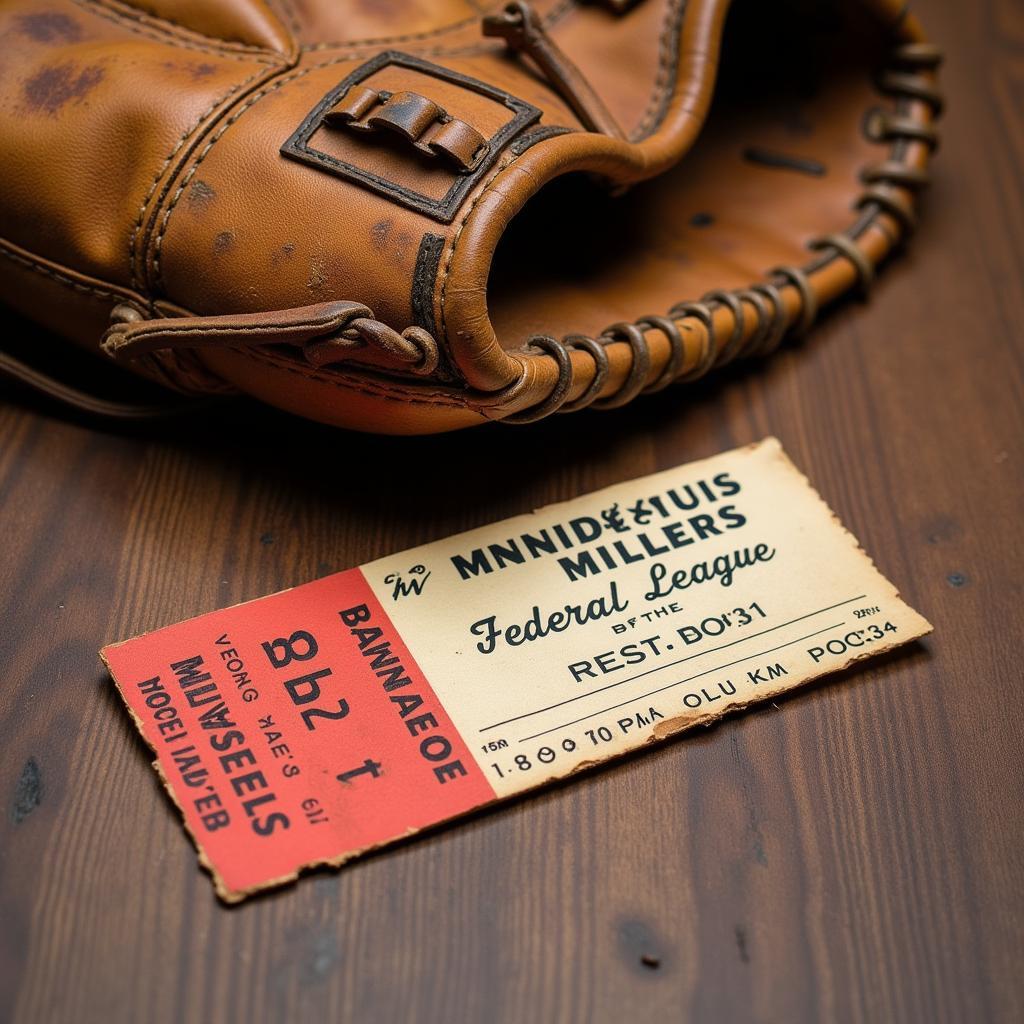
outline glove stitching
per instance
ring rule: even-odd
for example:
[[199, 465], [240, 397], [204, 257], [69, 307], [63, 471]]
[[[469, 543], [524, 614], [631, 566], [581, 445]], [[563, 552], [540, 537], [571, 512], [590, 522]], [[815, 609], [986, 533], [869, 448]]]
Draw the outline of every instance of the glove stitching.
[[680, 25], [678, 19], [685, 9], [687, 0], [670, 0], [666, 13], [659, 41], [659, 64], [651, 95], [642, 118], [630, 136], [630, 141], [637, 142], [649, 136], [665, 117], [664, 100], [670, 90], [674, 91], [675, 76], [671, 74], [671, 65], [678, 60], [678, 43], [677, 38]]
[[[161, 256], [163, 240], [173, 211], [196, 171], [213, 147], [226, 132], [251, 106], [270, 93], [314, 70], [311, 66], [284, 76], [268, 86], [252, 94], [230, 117], [225, 120], [211, 137], [181, 181], [162, 217], [159, 230], [155, 239], [151, 266], [154, 282], [158, 288], [165, 291], [165, 284], [162, 278]], [[336, 63], [345, 58], [340, 58], [328, 63]]]
[[446, 318], [446, 300], [450, 271], [456, 250], [467, 222], [477, 205], [485, 195], [495, 178], [512, 164], [517, 157], [513, 157], [499, 164], [485, 180], [460, 220], [457, 228], [452, 238], [448, 254], [441, 275], [441, 285], [439, 301], [441, 328], [440, 335], [447, 340], [448, 336]]
[[346, 390], [353, 390], [377, 398], [391, 398], [412, 404], [436, 406], [444, 408], [470, 408], [467, 402], [454, 397], [446, 400], [438, 399], [428, 399], [400, 388], [390, 388], [384, 385], [371, 385], [367, 382], [356, 383], [340, 374], [333, 374], [329, 377], [322, 371], [309, 372], [296, 365], [280, 362], [257, 349], [238, 349], [235, 353], [269, 366], [274, 369], [300, 376], [306, 381]]
[[[194, 31], [169, 19], [137, 10], [133, 13], [104, 5], [98, 0], [72, 0], [89, 13], [113, 22], [124, 29], [167, 44], [242, 60], [261, 60], [265, 63], [276, 63], [284, 59], [265, 48], [227, 40], [219, 41], [215, 38]], [[147, 19], [160, 21], [174, 27], [170, 30], [149, 25]], [[205, 45], [180, 34], [184, 31], [210, 41]], [[238, 50], [247, 51], [241, 54]]]
[[294, 328], [309, 327], [313, 329], [320, 328], [328, 329], [334, 326], [330, 320], [323, 320], [312, 322], [308, 320], [295, 320], [272, 325], [264, 325], [240, 326], [235, 324], [200, 326], [147, 325], [136, 328], [131, 334], [132, 339], [153, 337], [165, 334], [179, 337], [200, 336], [216, 333], [262, 334], [277, 333]]
[[92, 285], [87, 285], [22, 255], [11, 251], [0, 243], [0, 254], [30, 270], [51, 278], [61, 284], [74, 290], [102, 298], [123, 301], [126, 295]]
[[305, 52], [311, 52], [348, 46], [362, 46], [377, 45], [386, 46], [397, 43], [409, 42], [431, 38], [436, 38], [478, 22], [480, 16], [472, 16], [438, 28], [419, 32], [357, 40], [335, 41], [306, 44], [300, 48]]
[[265, 72], [265, 68], [261, 66], [258, 70], [217, 98], [181, 135], [174, 147], [160, 166], [139, 208], [138, 217], [130, 236], [129, 245], [129, 262], [130, 274], [133, 287], [141, 287], [137, 272], [136, 243], [143, 226], [145, 213], [161, 179], [170, 165], [189, 139], [195, 134], [211, 114], [219, 107]]

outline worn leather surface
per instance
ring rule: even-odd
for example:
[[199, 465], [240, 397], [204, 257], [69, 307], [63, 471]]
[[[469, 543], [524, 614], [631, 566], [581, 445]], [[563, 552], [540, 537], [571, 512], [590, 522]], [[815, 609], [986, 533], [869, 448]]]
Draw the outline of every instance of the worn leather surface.
[[[729, 4], [720, 0], [641, 0], [622, 15], [599, 3], [537, 0], [533, 11], [575, 75], [574, 93], [605, 109], [616, 130], [588, 132], [571, 99], [529, 56], [482, 32], [480, 5], [462, 0], [344, 3], [325, 0], [4, 0], [0, 5], [0, 299], [45, 327], [96, 351], [115, 311], [117, 337], [130, 340], [149, 320], [188, 317], [189, 330], [148, 327], [146, 347], [127, 345], [134, 369], [188, 393], [238, 389], [305, 416], [370, 431], [440, 431], [592, 398], [601, 403], [715, 362], [724, 350], [810, 319], [816, 307], [855, 287], [901, 241], [933, 145], [913, 135], [908, 122], [927, 134], [936, 112], [933, 61], [914, 50], [924, 38], [915, 20], [890, 0]], [[781, 265], [805, 269], [804, 287], [775, 275], [776, 300], [741, 298], [741, 316], [724, 300], [673, 315], [678, 352], [666, 328], [642, 322], [643, 366], [634, 335], [606, 331], [722, 289], [745, 289]], [[318, 119], [344, 82], [383, 96], [415, 96], [376, 128]], [[466, 174], [428, 144], [449, 121], [466, 137], [490, 139], [481, 169]], [[324, 340], [323, 303], [373, 311], [359, 329]], [[606, 367], [583, 347], [536, 346], [530, 338], [580, 335], [600, 339]], [[427, 101], [443, 114], [406, 137], [391, 123]], [[865, 113], [877, 107], [904, 126], [887, 138], [865, 131]], [[864, 205], [864, 172], [879, 167], [887, 203]], [[847, 231], [861, 258], [836, 245], [809, 250], [822, 236]], [[881, 93], [873, 75], [906, 46]], [[294, 313], [320, 307], [303, 329]]]

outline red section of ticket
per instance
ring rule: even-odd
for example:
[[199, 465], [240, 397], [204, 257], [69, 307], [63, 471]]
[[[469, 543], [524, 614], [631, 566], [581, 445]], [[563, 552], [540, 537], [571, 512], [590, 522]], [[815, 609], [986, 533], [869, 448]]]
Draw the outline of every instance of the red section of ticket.
[[301, 866], [341, 863], [354, 855], [494, 799], [494, 792], [358, 568], [261, 600], [215, 612], [106, 648], [102, 654], [145, 738], [156, 752], [158, 767], [224, 898], [231, 900], [293, 877]]

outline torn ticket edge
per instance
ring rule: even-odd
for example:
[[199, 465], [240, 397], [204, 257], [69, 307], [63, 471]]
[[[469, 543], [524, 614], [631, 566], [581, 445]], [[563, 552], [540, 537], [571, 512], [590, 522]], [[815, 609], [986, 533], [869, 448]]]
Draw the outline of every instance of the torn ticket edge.
[[101, 655], [200, 854], [221, 898], [229, 902], [292, 881], [305, 869], [332, 866], [510, 797], [570, 776], [929, 634], [931, 625], [907, 606], [772, 437], [760, 443], [614, 486], [105, 647]]

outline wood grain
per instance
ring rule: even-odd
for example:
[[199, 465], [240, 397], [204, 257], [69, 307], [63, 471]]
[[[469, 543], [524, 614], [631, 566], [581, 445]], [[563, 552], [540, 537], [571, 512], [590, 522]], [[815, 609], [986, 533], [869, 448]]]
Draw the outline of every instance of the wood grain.
[[[915, 244], [882, 278], [868, 307], [842, 306], [799, 348], [691, 391], [675, 390], [619, 413], [560, 419], [527, 431], [492, 429], [418, 441], [360, 438], [237, 406], [215, 418], [127, 435], [77, 424], [11, 401], [0, 406], [0, 802], [0, 1019], [18, 1022], [367, 1020], [520, 1022], [682, 1018], [698, 1021], [1018, 1021], [1024, 1019], [1024, 792], [1021, 669], [1024, 266], [1024, 10], [1013, 0], [974, 4], [920, 0], [921, 17], [950, 55], [944, 83], [951, 100], [936, 179]], [[100, 644], [553, 501], [757, 439], [774, 433], [904, 594], [937, 628], [924, 644], [609, 769], [230, 911], [219, 904], [95, 656]]]

